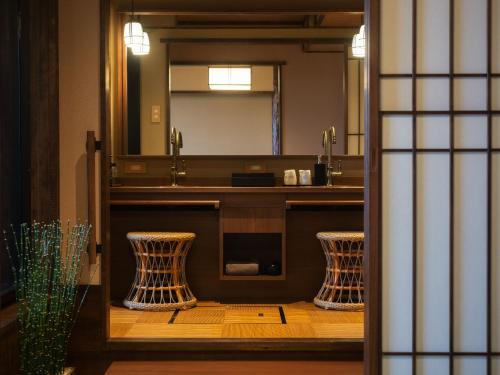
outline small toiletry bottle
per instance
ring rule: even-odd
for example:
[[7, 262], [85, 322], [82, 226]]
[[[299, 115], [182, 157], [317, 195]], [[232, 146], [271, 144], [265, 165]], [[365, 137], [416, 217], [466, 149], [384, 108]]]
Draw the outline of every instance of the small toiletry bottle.
[[118, 171], [116, 163], [112, 162], [111, 165], [111, 186], [116, 186], [118, 185], [116, 180], [117, 180], [118, 175]]
[[327, 184], [327, 169], [326, 165], [322, 161], [322, 156], [318, 155], [317, 163], [314, 166], [315, 175], [314, 180], [314, 184], [317, 186], [323, 186]]
[[285, 170], [284, 173], [284, 185], [287, 186], [292, 185], [296, 185], [297, 183], [297, 178], [296, 171], [294, 170]]

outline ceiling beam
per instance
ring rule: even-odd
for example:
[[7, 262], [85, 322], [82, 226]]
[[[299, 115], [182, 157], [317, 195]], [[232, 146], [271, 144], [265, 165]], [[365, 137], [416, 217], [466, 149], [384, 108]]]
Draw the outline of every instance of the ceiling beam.
[[[135, 13], [147, 15], [151, 14], [174, 15], [211, 14], [261, 14], [265, 13], [272, 14], [297, 14], [312, 15], [321, 14], [327, 12], [363, 12], [364, 4], [364, 0], [296, 0], [292, 1], [288, 0], [220, 0], [216, 1], [198, 0], [135, 0]], [[126, 12], [130, 11], [130, 1], [118, 0], [118, 11], [122, 12]]]
[[164, 32], [162, 42], [172, 41], [193, 40], [207, 41], [214, 40], [243, 41], [254, 40], [290, 40], [319, 40], [331, 41], [335, 40], [340, 41], [352, 39], [353, 35], [357, 33], [357, 28], [223, 28], [219, 29], [203, 28], [161, 28]]

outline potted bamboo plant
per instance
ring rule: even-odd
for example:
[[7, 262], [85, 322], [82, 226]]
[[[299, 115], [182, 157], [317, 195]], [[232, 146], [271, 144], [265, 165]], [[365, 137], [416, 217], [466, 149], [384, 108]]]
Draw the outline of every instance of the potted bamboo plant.
[[13, 247], [9, 247], [9, 241], [5, 235], [6, 247], [11, 261], [16, 293], [21, 365], [21, 373], [32, 375], [59, 375], [67, 373], [65, 365], [70, 335], [87, 290], [82, 294], [77, 293], [81, 272], [82, 256], [86, 250], [91, 228], [87, 224], [68, 225], [64, 231], [59, 221], [46, 224], [44, 223], [22, 224], [18, 232], [12, 231], [12, 241]]

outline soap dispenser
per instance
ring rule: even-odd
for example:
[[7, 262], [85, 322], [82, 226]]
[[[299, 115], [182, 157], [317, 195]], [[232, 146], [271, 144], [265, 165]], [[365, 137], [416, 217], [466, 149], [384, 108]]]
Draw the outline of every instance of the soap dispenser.
[[317, 163], [314, 166], [315, 175], [314, 182], [316, 186], [323, 186], [327, 184], [327, 168], [326, 164], [322, 162], [322, 155], [318, 155], [317, 159]]

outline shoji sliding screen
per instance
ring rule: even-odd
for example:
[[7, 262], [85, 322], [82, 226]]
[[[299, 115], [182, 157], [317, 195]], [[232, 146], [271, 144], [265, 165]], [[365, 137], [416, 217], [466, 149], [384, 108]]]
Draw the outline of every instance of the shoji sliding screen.
[[430, 375], [456, 374], [465, 375], [500, 374], [500, 19], [500, 0], [380, 0], [369, 2], [378, 20], [370, 22], [378, 28], [370, 34], [379, 49], [376, 85], [379, 92], [378, 117], [379, 177], [380, 198], [378, 238], [380, 259], [380, 333], [378, 370], [387, 375], [421, 374]]

